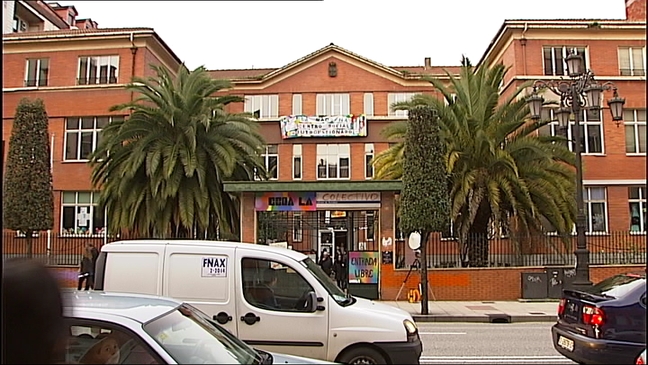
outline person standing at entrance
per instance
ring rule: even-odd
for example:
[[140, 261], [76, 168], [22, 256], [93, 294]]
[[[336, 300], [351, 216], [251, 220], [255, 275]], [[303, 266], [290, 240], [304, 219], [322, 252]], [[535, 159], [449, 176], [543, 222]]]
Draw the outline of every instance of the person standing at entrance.
[[89, 290], [92, 285], [93, 287], [94, 273], [94, 267], [92, 251], [90, 247], [86, 246], [84, 249], [79, 269], [78, 290], [81, 290], [85, 280], [85, 290]]
[[329, 253], [325, 250], [326, 251], [323, 251], [321, 260], [320, 260], [319, 264], [323, 271], [330, 277], [333, 270], [333, 263]]
[[344, 289], [346, 285], [345, 279], [346, 267], [346, 263], [345, 263], [343, 251], [337, 249], [334, 264], [334, 269], [336, 281], [339, 288]]

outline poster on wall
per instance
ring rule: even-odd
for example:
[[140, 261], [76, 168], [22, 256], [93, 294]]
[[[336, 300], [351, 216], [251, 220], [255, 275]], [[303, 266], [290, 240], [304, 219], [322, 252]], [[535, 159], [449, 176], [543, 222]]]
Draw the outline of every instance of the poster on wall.
[[378, 284], [379, 274], [379, 252], [356, 251], [348, 252], [349, 262], [349, 283], [372, 284]]
[[272, 192], [270, 193], [258, 193], [255, 198], [255, 211], [316, 211], [316, 194], [313, 192]]
[[367, 137], [367, 124], [365, 115], [325, 116], [292, 115], [283, 117], [280, 120], [281, 132], [284, 139], [304, 137]]

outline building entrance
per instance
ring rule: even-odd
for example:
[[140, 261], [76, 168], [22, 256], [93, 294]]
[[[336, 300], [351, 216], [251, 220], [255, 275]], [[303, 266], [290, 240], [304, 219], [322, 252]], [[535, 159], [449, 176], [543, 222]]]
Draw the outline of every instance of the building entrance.
[[325, 250], [329, 253], [334, 261], [336, 260], [336, 251], [348, 251], [347, 242], [347, 229], [327, 229], [319, 231], [319, 236], [317, 253], [319, 258]]

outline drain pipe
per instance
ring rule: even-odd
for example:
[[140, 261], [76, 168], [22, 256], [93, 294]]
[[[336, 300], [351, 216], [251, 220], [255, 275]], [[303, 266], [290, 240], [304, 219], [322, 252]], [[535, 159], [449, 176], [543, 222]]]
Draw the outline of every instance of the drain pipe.
[[[132, 32], [131, 31], [130, 36], [131, 48], [130, 48], [132, 56], [131, 63], [131, 78], [130, 82], [132, 82], [133, 78], [135, 75], [135, 64], [137, 51], [138, 49], [134, 43], [134, 33]], [[130, 93], [130, 101], [132, 102], [134, 99], [134, 93], [132, 90]]]

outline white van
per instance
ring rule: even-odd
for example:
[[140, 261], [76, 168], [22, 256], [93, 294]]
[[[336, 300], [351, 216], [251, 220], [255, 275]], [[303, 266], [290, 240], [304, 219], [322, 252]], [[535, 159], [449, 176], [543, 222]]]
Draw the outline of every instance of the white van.
[[417, 328], [410, 314], [392, 306], [345, 294], [308, 256], [289, 249], [242, 243], [190, 240], [135, 240], [114, 242], [103, 246], [97, 262], [95, 282], [95, 290], [125, 292], [169, 296], [190, 303], [211, 316], [215, 321], [252, 346], [265, 350], [346, 363], [379, 364], [418, 364], [422, 347]]

